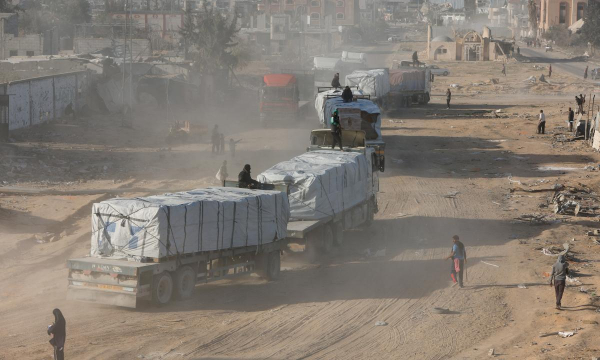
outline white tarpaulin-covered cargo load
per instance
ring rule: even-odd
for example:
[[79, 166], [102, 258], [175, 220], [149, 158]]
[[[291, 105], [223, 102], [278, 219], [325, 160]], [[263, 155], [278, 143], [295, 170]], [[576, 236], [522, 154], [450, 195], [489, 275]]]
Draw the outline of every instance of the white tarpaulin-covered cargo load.
[[[325, 102], [329, 99], [335, 97], [339, 97], [341, 100], [341, 96], [343, 89], [332, 89], [330, 90], [324, 91], [317, 94], [315, 101], [315, 109], [317, 112], [321, 123], [323, 123]], [[361, 90], [352, 89], [354, 95], [364, 95]]]
[[361, 53], [353, 52], [343, 51], [341, 57], [342, 61], [346, 62], [365, 63], [366, 63], [367, 59], [366, 58], [366, 53]]
[[341, 68], [341, 63], [342, 63], [341, 59], [337, 58], [318, 57], [314, 57], [313, 59], [313, 63], [314, 69], [327, 70], [336, 70], [340, 68]]
[[291, 218], [295, 220], [315, 220], [334, 215], [348, 209], [365, 201], [371, 196], [372, 181], [371, 170], [368, 165], [365, 155], [361, 153], [322, 150], [306, 153], [284, 162], [278, 164], [258, 175], [257, 179], [261, 182], [275, 184], [280, 184], [284, 183], [289, 185], [289, 198]]
[[375, 69], [373, 70], [357, 70], [345, 77], [345, 85], [355, 89], [357, 88], [363, 92], [363, 94], [373, 97], [382, 97], [389, 93], [390, 89], [389, 69]]
[[161, 258], [177, 254], [192, 253], [266, 244], [285, 237], [289, 218], [289, 204], [286, 196], [283, 192], [214, 187], [183, 192], [140, 198], [117, 198], [94, 204], [92, 214], [92, 226], [91, 255], [100, 257], [133, 258], [138, 260], [142, 257]]
[[[360, 109], [360, 116], [362, 121], [361, 130], [365, 131], [365, 136], [367, 140], [382, 140], [381, 129], [381, 110], [374, 102], [364, 99], [360, 99], [348, 103], [344, 103], [340, 96], [326, 100], [320, 121], [325, 127], [329, 126], [329, 120], [334, 109]], [[340, 119], [343, 120], [343, 115], [341, 110], [340, 111]]]

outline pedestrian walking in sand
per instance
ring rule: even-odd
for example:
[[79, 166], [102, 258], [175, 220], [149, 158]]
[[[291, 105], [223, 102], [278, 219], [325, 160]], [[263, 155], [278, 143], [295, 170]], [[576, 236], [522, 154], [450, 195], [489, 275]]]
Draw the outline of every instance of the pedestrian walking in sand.
[[446, 94], [447, 109], [450, 109], [451, 96], [452, 96], [450, 89], [448, 87]]
[[554, 287], [555, 291], [556, 303], [556, 309], [561, 309], [562, 304], [561, 302], [565, 287], [566, 281], [566, 276], [569, 275], [568, 263], [565, 260], [564, 255], [559, 255], [557, 260], [552, 269], [552, 273], [550, 281], [550, 285]]
[[54, 360], [64, 360], [64, 347], [66, 340], [66, 322], [62, 313], [59, 309], [54, 309], [53, 313], [55, 320], [52, 325], [48, 326], [47, 333], [53, 336], [49, 342], [53, 346], [54, 354]]
[[222, 186], [224, 186], [224, 184], [228, 176], [227, 167], [227, 161], [223, 161], [222, 165], [219, 169], [218, 174], [217, 172], [216, 177], [219, 181]]
[[451, 270], [451, 277], [453, 282], [453, 286], [458, 284], [461, 289], [463, 286], [463, 275], [467, 261], [467, 255], [465, 247], [463, 243], [459, 239], [459, 235], [454, 235], [452, 239], [453, 239], [453, 244], [452, 249], [450, 255], [446, 259], [452, 259]]
[[552, 66], [550, 63], [549, 68], [548, 77], [551, 77], [552, 73]]
[[587, 79], [588, 75], [588, 67], [587, 65], [584, 71], [584, 77], [582, 78]]
[[502, 73], [505, 77], [506, 75], [506, 68], [505, 64], [502, 64]]
[[540, 110], [538, 125], [537, 129], [537, 133], [540, 134], [545, 134], [545, 129], [546, 119], [543, 110]]

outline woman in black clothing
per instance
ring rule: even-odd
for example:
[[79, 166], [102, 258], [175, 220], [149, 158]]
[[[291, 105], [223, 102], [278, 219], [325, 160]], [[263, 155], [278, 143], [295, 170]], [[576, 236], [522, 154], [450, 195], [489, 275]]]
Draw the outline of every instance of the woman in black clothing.
[[53, 338], [48, 342], [53, 346], [54, 350], [54, 360], [64, 360], [64, 346], [66, 339], [66, 322], [63, 315], [59, 309], [54, 309], [53, 312], [55, 319], [54, 323], [47, 328], [48, 335], [53, 334]]

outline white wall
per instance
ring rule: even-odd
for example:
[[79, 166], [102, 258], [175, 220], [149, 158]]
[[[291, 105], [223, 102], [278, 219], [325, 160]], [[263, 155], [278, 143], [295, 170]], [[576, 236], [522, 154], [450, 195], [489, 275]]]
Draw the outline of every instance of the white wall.
[[85, 94], [90, 85], [90, 75], [85, 71], [71, 73], [17, 81], [6, 84], [0, 84], [0, 94], [9, 94], [9, 131], [29, 127], [62, 117], [65, 109], [71, 103], [76, 111], [85, 104]]

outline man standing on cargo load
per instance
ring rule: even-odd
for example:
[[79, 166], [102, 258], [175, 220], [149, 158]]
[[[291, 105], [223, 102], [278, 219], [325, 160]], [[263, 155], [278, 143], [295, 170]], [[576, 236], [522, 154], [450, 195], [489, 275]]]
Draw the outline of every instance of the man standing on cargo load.
[[339, 73], [336, 73], [333, 78], [331, 84], [332, 87], [336, 89], [341, 88], [341, 85], [339, 79]]
[[353, 94], [352, 91], [349, 86], [346, 86], [343, 91], [341, 96], [343, 100], [344, 103], [348, 103], [352, 102], [353, 98]]
[[463, 274], [465, 265], [467, 262], [467, 257], [466, 250], [463, 243], [459, 239], [458, 235], [453, 235], [453, 246], [450, 255], [445, 259], [452, 259], [451, 270], [451, 277], [453, 281], [453, 286], [458, 284], [461, 289], [463, 286]]
[[333, 139], [332, 148], [333, 149], [335, 149], [335, 144], [339, 143], [340, 150], [344, 151], [343, 150], [342, 145], [342, 128], [340, 122], [338, 109], [334, 109], [331, 119], [331, 124], [330, 126]]

